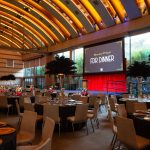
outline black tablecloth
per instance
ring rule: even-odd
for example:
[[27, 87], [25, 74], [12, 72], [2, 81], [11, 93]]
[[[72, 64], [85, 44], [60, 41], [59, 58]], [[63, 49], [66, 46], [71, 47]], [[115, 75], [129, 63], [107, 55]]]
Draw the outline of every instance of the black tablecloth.
[[[69, 106], [65, 105], [61, 105], [63, 106], [59, 106], [59, 116], [61, 119], [61, 130], [66, 131], [72, 131], [72, 127], [71, 123], [67, 121], [67, 117], [72, 116], [74, 116], [75, 115], [76, 105]], [[35, 110], [39, 115], [43, 115], [43, 105], [37, 104], [35, 104]], [[78, 130], [82, 128], [85, 124], [86, 123], [81, 123], [79, 124], [75, 124], [75, 130]]]
[[150, 139], [150, 121], [148, 120], [144, 120], [144, 115], [142, 116], [133, 116], [133, 120], [135, 129], [137, 134], [139, 135]]
[[3, 141], [3, 142], [0, 146], [0, 150], [16, 150], [16, 130], [15, 132], [8, 134], [4, 135], [0, 135], [0, 137]]

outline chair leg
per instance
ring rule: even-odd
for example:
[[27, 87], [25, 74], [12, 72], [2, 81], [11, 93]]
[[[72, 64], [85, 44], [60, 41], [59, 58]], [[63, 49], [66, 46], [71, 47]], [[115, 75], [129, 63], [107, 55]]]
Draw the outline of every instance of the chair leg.
[[92, 119], [90, 119], [92, 128], [93, 128], [93, 132], [94, 132], [94, 128], [93, 124]]
[[60, 135], [60, 122], [59, 124], [59, 137]]
[[99, 128], [99, 121], [97, 117], [96, 120], [97, 128]]
[[19, 119], [17, 127], [17, 133], [19, 131], [22, 119], [21, 115], [20, 117], [19, 115]]
[[113, 145], [115, 137], [115, 134], [114, 134], [110, 145]]
[[112, 149], [114, 149], [117, 139], [117, 135], [115, 134], [114, 133], [115, 137], [114, 135], [114, 140], [112, 144]]
[[7, 109], [7, 116], [8, 118], [9, 110], [9, 106]]
[[121, 142], [119, 140], [118, 150], [120, 150]]
[[72, 127], [73, 133], [74, 135], [74, 124], [72, 122]]
[[86, 123], [87, 134], [88, 136], [88, 131], [87, 120]]

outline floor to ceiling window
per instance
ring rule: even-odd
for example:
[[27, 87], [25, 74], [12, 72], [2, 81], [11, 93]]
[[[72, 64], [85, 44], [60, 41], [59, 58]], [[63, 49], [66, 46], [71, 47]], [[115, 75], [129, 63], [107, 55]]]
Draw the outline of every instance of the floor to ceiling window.
[[76, 48], [78, 49], [74, 49], [72, 52], [72, 60], [76, 63], [77, 71], [76, 75], [73, 77], [73, 82], [75, 86], [76, 89], [81, 89], [82, 87], [82, 82], [83, 68], [83, 57], [84, 49], [82, 48]]
[[[136, 61], [140, 62], [145, 61], [148, 65], [149, 63], [150, 47], [150, 41], [149, 43], [150, 36], [150, 32], [145, 33], [132, 36], [126, 37], [124, 41], [125, 41], [125, 57], [127, 61], [127, 67], [132, 64]], [[142, 79], [145, 81], [142, 84], [142, 92], [150, 94], [150, 79], [149, 77], [146, 79]], [[135, 95], [137, 95], [138, 89], [136, 78], [130, 78], [129, 76], [128, 80], [131, 84], [132, 82], [132, 93]], [[139, 72], [140, 70], [142, 68], [139, 68]]]
[[134, 62], [135, 61], [149, 61], [148, 58], [149, 60], [150, 50], [150, 41], [149, 43], [150, 36], [150, 32], [146, 32], [148, 33], [145, 33], [133, 36], [129, 36], [125, 38], [125, 56], [127, 60], [127, 66]]
[[30, 87], [28, 86], [33, 85], [37, 88], [41, 88], [40, 89], [44, 88], [45, 80], [45, 68], [46, 58], [44, 57], [36, 59], [30, 61], [26, 61], [24, 64], [24, 86], [26, 87]]
[[64, 88], [70, 90], [74, 90], [82, 88], [82, 82], [83, 66], [83, 50], [85, 49], [81, 48], [76, 48], [78, 49], [72, 49], [72, 50], [59, 53], [56, 54], [60, 56], [60, 57], [63, 56], [66, 58], [69, 58], [73, 60], [76, 64], [75, 64], [77, 68], [77, 71], [75, 75], [68, 76], [64, 78]]

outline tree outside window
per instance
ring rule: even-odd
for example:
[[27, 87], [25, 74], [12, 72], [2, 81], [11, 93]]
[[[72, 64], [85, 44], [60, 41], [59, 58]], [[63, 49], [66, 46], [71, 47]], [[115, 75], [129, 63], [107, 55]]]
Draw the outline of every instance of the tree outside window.
[[77, 70], [77, 74], [82, 74], [83, 72], [83, 48], [77, 48], [79, 49], [75, 49], [73, 52], [74, 56], [73, 54], [73, 59], [76, 64]]

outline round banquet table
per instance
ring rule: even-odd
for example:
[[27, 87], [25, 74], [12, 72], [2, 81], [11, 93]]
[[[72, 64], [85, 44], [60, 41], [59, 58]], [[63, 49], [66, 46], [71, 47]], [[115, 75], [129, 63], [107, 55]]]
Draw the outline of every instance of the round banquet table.
[[118, 100], [117, 98], [117, 103], [120, 104], [125, 104], [126, 106], [126, 101], [130, 101], [137, 102], [142, 103], [140, 102], [145, 102], [147, 106], [147, 109], [150, 109], [150, 100], [149, 99], [147, 100], [143, 100], [143, 101], [139, 99], [133, 98], [134, 99], [130, 98], [119, 98]]
[[[67, 121], [67, 117], [72, 116], [74, 116], [75, 115], [76, 105], [59, 105], [59, 116], [61, 119], [61, 131], [72, 131], [72, 127], [71, 123]], [[43, 115], [43, 105], [39, 104], [35, 104], [35, 107], [34, 105], [35, 110], [39, 115]], [[79, 130], [80, 129], [84, 126], [85, 126], [85, 123], [78, 123], [80, 124], [75, 124], [75, 130]]]
[[[13, 132], [5, 134], [0, 133], [0, 137], [3, 141], [1, 145], [0, 146], [0, 150], [16, 150], [16, 130], [13, 131]], [[9, 127], [8, 125], [7, 127]]]
[[134, 115], [133, 118], [134, 126], [137, 134], [139, 135], [147, 138], [150, 139], [150, 121], [150, 117], [148, 117], [149, 119], [145, 119], [145, 116], [147, 118], [145, 114], [141, 115], [136, 115], [138, 116]]

